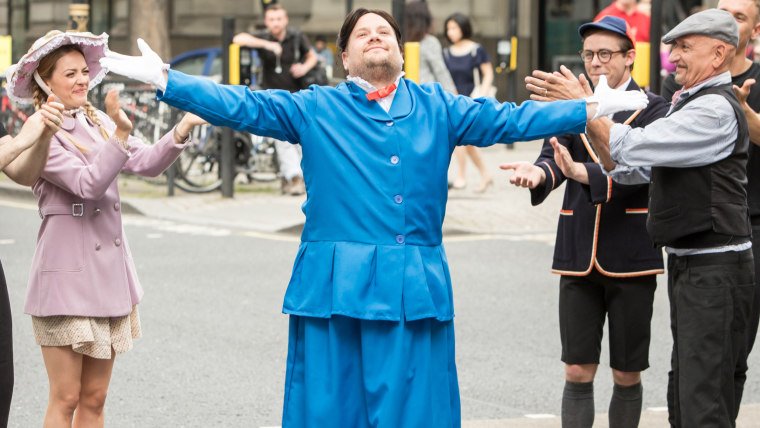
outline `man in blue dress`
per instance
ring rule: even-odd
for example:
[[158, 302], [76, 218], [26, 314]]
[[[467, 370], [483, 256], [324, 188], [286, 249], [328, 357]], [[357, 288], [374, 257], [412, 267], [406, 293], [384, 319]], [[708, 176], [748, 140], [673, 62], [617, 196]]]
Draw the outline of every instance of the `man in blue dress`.
[[301, 144], [307, 199], [302, 208], [307, 219], [282, 310], [291, 316], [282, 427], [460, 427], [460, 403], [454, 355], [453, 300], [447, 260], [442, 244], [442, 225], [447, 197], [447, 171], [453, 149], [458, 145], [487, 145], [534, 139], [567, 132], [582, 132], [588, 119], [618, 111], [642, 108], [648, 102], [643, 94], [608, 97], [598, 93], [589, 99], [548, 103], [500, 104], [493, 99], [473, 99], [444, 92], [439, 84], [418, 85], [403, 78], [400, 29], [387, 11], [358, 9], [348, 15], [339, 34], [338, 49], [349, 80], [335, 88], [315, 86], [296, 93], [275, 90], [251, 91], [241, 86], [221, 86], [172, 71], [139, 39], [142, 57], [126, 57], [112, 52], [103, 63], [109, 70], [158, 86], [161, 101], [198, 114], [212, 123]]

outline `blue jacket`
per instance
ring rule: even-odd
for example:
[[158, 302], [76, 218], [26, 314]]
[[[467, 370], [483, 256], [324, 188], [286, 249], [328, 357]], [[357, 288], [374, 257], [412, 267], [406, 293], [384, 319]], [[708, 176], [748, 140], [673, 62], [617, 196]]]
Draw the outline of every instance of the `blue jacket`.
[[161, 101], [203, 117], [213, 124], [301, 144], [303, 153], [302, 166], [308, 197], [302, 208], [306, 219], [283, 309], [284, 313], [327, 318], [334, 314], [363, 319], [399, 321], [432, 318], [448, 321], [454, 317], [451, 284], [447, 260], [442, 245], [442, 228], [447, 198], [447, 172], [453, 149], [458, 145], [488, 146], [493, 144], [535, 139], [568, 132], [583, 132], [586, 121], [585, 101], [578, 100], [550, 103], [526, 102], [519, 106], [490, 99], [473, 99], [444, 92], [439, 84], [418, 85], [402, 78], [389, 112], [366, 98], [366, 92], [353, 83], [343, 83], [334, 88], [316, 86], [293, 94], [282, 90], [251, 91], [241, 86], [225, 86], [170, 70], [166, 92], [158, 94]]

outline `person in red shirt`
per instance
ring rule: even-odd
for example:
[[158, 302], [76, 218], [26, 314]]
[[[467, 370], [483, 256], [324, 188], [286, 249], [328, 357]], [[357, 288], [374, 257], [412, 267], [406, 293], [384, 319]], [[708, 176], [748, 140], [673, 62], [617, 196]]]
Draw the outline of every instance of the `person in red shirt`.
[[650, 18], [647, 14], [643, 13], [638, 9], [636, 0], [615, 0], [612, 4], [604, 9], [595, 17], [594, 22], [598, 21], [605, 16], [614, 16], [624, 19], [630, 27], [630, 31], [634, 38], [634, 42], [649, 42], [650, 26]]

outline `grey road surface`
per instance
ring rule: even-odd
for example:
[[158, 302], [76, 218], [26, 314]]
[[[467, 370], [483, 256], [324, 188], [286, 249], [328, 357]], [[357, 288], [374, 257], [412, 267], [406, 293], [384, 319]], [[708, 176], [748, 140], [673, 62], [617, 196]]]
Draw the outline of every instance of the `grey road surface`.
[[[106, 427], [266, 427], [280, 426], [288, 321], [281, 313], [282, 299], [297, 248], [296, 236], [262, 238], [240, 230], [196, 225], [125, 215], [125, 228], [146, 295], [139, 307], [144, 337], [135, 341], [134, 350], [117, 357], [106, 408]], [[464, 235], [450, 237], [445, 243], [454, 281], [458, 365], [464, 426], [472, 428], [501, 427], [558, 427], [563, 374], [557, 325], [557, 277], [549, 272], [553, 241], [533, 235], [490, 237]], [[11, 417], [11, 427], [41, 426], [47, 402], [47, 380], [38, 345], [34, 344], [29, 316], [22, 314], [26, 283], [39, 221], [29, 201], [0, 200], [0, 257], [5, 268], [13, 308], [16, 385]], [[665, 384], [671, 347], [665, 281], [661, 277], [656, 299], [650, 369], [644, 375], [646, 426], [665, 426]], [[604, 414], [612, 390], [605, 341], [601, 367], [596, 383], [596, 411]], [[760, 401], [760, 359], [755, 351], [745, 398], [746, 408], [756, 410]], [[758, 426], [757, 411], [743, 418], [740, 427]], [[597, 427], [606, 426], [603, 415], [597, 416]]]

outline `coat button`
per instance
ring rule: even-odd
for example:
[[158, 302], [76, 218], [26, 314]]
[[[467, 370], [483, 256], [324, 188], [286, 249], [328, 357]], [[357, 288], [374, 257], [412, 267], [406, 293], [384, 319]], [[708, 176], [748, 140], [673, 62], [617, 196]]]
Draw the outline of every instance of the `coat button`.
[[402, 235], [397, 235], [396, 238], [396, 242], [399, 244], [403, 244], [405, 241], [405, 237]]
[[393, 121], [388, 121], [390, 122], [386, 122], [386, 126], [391, 127], [395, 124], [394, 123]]
[[399, 163], [399, 157], [395, 155], [393, 156], [391, 156], [390, 160], [391, 164], [395, 165]]
[[403, 197], [400, 195], [396, 195], [394, 196], [394, 200], [397, 204], [401, 204], [403, 201]]
[[95, 246], [95, 250], [98, 251], [101, 249], [101, 245], [100, 243], [96, 243]]
[[100, 208], [96, 208], [93, 213], [94, 216], [96, 216], [100, 215], [101, 211], [101, 209]]
[[117, 237], [114, 241], [114, 245], [118, 247], [121, 245], [121, 240], [118, 238]]
[[114, 210], [118, 211], [120, 209], [120, 205], [119, 202], [115, 202], [117, 203], [114, 203]]

